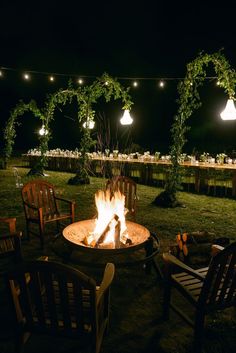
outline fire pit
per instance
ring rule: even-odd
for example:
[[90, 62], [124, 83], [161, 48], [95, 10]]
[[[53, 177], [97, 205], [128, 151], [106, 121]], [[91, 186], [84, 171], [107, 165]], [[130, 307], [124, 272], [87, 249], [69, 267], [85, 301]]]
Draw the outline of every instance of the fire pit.
[[138, 249], [143, 247], [145, 242], [149, 239], [150, 233], [148, 229], [141, 225], [130, 221], [126, 221], [127, 233], [127, 239], [125, 235], [124, 242], [120, 241], [120, 245], [116, 248], [115, 243], [101, 243], [97, 242], [99, 245], [89, 245], [86, 239], [88, 239], [90, 234], [92, 234], [96, 224], [96, 219], [90, 219], [73, 223], [64, 228], [63, 233], [64, 238], [71, 243], [77, 247], [86, 251], [91, 252], [97, 251], [98, 252], [103, 252], [111, 254], [114, 253], [121, 253], [129, 251], [134, 251]]
[[[129, 254], [141, 249], [145, 249], [145, 256], [141, 259], [130, 262], [120, 262], [117, 256], [113, 256], [112, 261], [119, 265], [126, 265], [144, 261], [148, 269], [147, 263], [153, 260], [154, 256], [159, 252], [159, 241], [155, 234], [151, 233], [147, 228], [137, 223], [125, 220], [125, 216], [127, 212], [124, 206], [125, 202], [125, 196], [118, 191], [112, 194], [107, 190], [105, 191], [98, 191], [95, 195], [95, 201], [98, 213], [97, 218], [79, 221], [69, 225], [63, 230], [63, 236], [69, 244], [72, 252], [75, 249], [94, 254], [108, 255]], [[159, 274], [160, 274], [159, 266], [155, 265]], [[155, 241], [155, 247], [153, 245]]]

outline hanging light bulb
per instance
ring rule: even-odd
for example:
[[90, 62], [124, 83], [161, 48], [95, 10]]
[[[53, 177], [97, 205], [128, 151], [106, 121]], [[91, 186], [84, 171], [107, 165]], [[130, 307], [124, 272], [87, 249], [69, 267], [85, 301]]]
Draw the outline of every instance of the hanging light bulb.
[[39, 131], [39, 135], [44, 136], [42, 135], [47, 135], [48, 134], [48, 130], [46, 130], [44, 125], [42, 125], [41, 129]]
[[228, 99], [225, 109], [222, 111], [220, 115], [222, 120], [236, 120], [236, 111], [233, 99]]
[[93, 129], [95, 125], [95, 121], [89, 118], [88, 119], [88, 120], [83, 123], [83, 126], [84, 128]]
[[125, 109], [124, 112], [123, 116], [120, 120], [120, 123], [123, 125], [131, 125], [133, 122], [133, 120], [131, 116], [130, 117], [130, 113], [129, 110]]

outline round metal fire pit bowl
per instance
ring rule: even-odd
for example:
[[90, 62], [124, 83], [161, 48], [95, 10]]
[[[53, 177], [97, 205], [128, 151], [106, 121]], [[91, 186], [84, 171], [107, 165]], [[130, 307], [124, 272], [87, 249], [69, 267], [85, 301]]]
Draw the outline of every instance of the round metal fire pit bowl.
[[148, 229], [141, 225], [130, 221], [126, 221], [126, 224], [128, 232], [128, 237], [131, 241], [131, 244], [129, 246], [128, 244], [123, 247], [118, 248], [94, 247], [89, 246], [84, 244], [83, 240], [87, 236], [94, 230], [95, 226], [95, 219], [90, 219], [73, 223], [64, 228], [63, 233], [63, 237], [73, 246], [81, 250], [94, 253], [95, 252], [105, 253], [110, 254], [114, 254], [132, 252], [144, 247], [144, 245], [150, 237], [150, 233]]
[[66, 257], [68, 261], [72, 261], [76, 257], [71, 255], [76, 249], [77, 256], [76, 258], [79, 264], [91, 267], [96, 267], [104, 266], [106, 262], [113, 262], [118, 267], [128, 267], [133, 265], [142, 264], [146, 274], [150, 272], [153, 266], [159, 277], [162, 278], [161, 270], [155, 260], [155, 256], [159, 253], [160, 247], [160, 243], [158, 238], [155, 234], [150, 232], [148, 229], [141, 225], [130, 221], [126, 221], [126, 225], [128, 230], [128, 237], [132, 242], [129, 246], [128, 244], [119, 248], [94, 247], [88, 246], [83, 242], [84, 238], [94, 230], [95, 223], [95, 219], [86, 220], [77, 222], [68, 225], [63, 231], [63, 237], [70, 248], [69, 253]]

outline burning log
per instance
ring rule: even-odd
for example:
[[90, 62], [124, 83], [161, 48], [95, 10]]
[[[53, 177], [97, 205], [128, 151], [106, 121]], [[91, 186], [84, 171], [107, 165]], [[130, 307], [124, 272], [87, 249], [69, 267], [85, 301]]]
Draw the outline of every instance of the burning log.
[[116, 226], [115, 227], [115, 231], [114, 238], [115, 248], [120, 248], [120, 240], [121, 224], [119, 218], [116, 214], [114, 217], [114, 218], [117, 222]]
[[99, 245], [103, 243], [106, 237], [108, 232], [111, 230], [112, 226], [114, 227], [114, 221], [116, 222], [115, 227], [115, 237], [114, 235], [115, 248], [119, 248], [120, 246], [120, 224], [119, 217], [115, 214], [110, 221], [102, 233], [99, 237], [94, 247], [99, 247]]
[[91, 247], [100, 248], [118, 248], [129, 246], [133, 244], [129, 238], [126, 229], [125, 214], [128, 212], [125, 208], [125, 195], [118, 191], [117, 191], [112, 194], [107, 190], [105, 191], [99, 190], [95, 195], [95, 201], [98, 213], [97, 218], [95, 221], [95, 226], [92, 232], [91, 231], [85, 235], [82, 241], [84, 245]]

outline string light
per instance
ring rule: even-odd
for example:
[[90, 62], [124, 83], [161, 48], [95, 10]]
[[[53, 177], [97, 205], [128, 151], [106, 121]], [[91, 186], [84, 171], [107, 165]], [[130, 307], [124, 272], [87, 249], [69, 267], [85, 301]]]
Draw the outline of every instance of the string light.
[[163, 80], [162, 79], [159, 83], [159, 87], [164, 88], [165, 84]]
[[50, 76], [49, 79], [52, 83], [55, 79], [54, 76]]
[[78, 84], [82, 85], [84, 81], [83, 80], [82, 78], [79, 78], [77, 82], [78, 82]]
[[[184, 77], [134, 77], [120, 76], [116, 76], [117, 79], [127, 81], [132, 81], [132, 80], [138, 84], [138, 81], [164, 81], [162, 82], [171, 81], [177, 81], [184, 80]], [[27, 70], [28, 75], [34, 75], [32, 74], [38, 75], [42, 75], [49, 76], [50, 81], [52, 81], [58, 76], [64, 77], [71, 78], [73, 77], [78, 78], [78, 74], [64, 73], [59, 73], [57, 72], [51, 73], [43, 71]], [[87, 78], [92, 79], [96, 79], [98, 75], [80, 75], [80, 77], [77, 82], [82, 84], [84, 79]], [[19, 70], [13, 68], [5, 67], [1, 66], [3, 67], [0, 67], [0, 76], [3, 76], [3, 71], [11, 71], [18, 72]], [[207, 80], [213, 80], [218, 78], [215, 76], [208, 76], [204, 78]], [[109, 82], [104, 83], [107, 85], [108, 83]], [[80, 82], [78, 81], [83, 80]]]
[[24, 73], [23, 76], [23, 77], [25, 80], [29, 80], [30, 79], [30, 75], [28, 73]]

